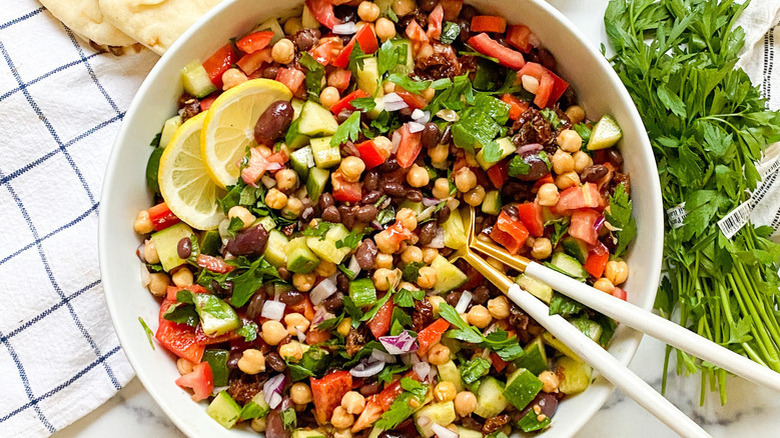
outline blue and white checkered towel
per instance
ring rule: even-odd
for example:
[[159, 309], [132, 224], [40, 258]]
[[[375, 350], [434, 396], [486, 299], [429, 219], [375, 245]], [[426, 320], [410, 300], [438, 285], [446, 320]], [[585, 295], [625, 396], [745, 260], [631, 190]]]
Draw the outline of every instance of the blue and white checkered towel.
[[104, 402], [131, 379], [134, 373], [121, 351], [106, 309], [99, 274], [97, 252], [97, 211], [105, 163], [125, 111], [137, 89], [158, 57], [147, 50], [120, 57], [98, 52], [79, 40], [35, 0], [3, 1], [0, 10], [0, 282], [0, 436], [46, 436], [80, 418]]

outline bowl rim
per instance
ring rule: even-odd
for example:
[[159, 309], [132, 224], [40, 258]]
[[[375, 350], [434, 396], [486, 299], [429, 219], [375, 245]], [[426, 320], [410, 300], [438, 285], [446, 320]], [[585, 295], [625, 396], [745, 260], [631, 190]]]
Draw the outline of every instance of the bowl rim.
[[[132, 352], [130, 336], [119, 322], [118, 316], [122, 310], [113, 293], [107, 292], [112, 289], [107, 266], [111, 263], [109, 243], [110, 239], [106, 231], [111, 220], [107, 215], [98, 215], [98, 239], [99, 261], [104, 293], [112, 323], [124, 353], [142, 384], [169, 419], [185, 434], [191, 437], [198, 436], [199, 431], [171, 406], [162, 402], [164, 389], [146, 383], [151, 380], [147, 375], [150, 368], [140, 361]], [[653, 166], [655, 161], [647, 133], [637, 109], [627, 90], [611, 66], [598, 50], [592, 41], [560, 11], [544, 0], [523, 0], [531, 3], [567, 26], [570, 33], [586, 47], [588, 53], [602, 68], [612, 87], [622, 100], [627, 102], [628, 112], [625, 116], [637, 130], [637, 137], [641, 139], [640, 148], [648, 151]], [[164, 66], [205, 24], [240, 0], [226, 0], [215, 6], [186, 30], [171, 46], [150, 71], [135, 94], [125, 114], [125, 121], [132, 119], [131, 115], [139, 111], [143, 98], [151, 89]], [[100, 202], [106, 206], [115, 182], [112, 176], [119, 165], [119, 151], [130, 129], [130, 124], [123, 122], [114, 140], [106, 168]], [[642, 230], [656, 236], [663, 236], [663, 211], [659, 177], [654, 167], [648, 178], [654, 183], [651, 187], [643, 188], [651, 198], [652, 211], [644, 213], [649, 216], [647, 227], [653, 223], [656, 229]], [[651, 310], [660, 280], [663, 238], [652, 248], [642, 248], [652, 253], [652, 266], [645, 266], [645, 270], [651, 271], [650, 284], [645, 285], [647, 295], [639, 307]], [[600, 409], [615, 388], [600, 376], [591, 385], [598, 384], [602, 389], [588, 406], [584, 415], [580, 415], [573, 421], [567, 421], [567, 427], [575, 433]], [[621, 350], [617, 355], [620, 362], [628, 366], [636, 352], [643, 334], [626, 327], [620, 327], [624, 337], [621, 343]]]

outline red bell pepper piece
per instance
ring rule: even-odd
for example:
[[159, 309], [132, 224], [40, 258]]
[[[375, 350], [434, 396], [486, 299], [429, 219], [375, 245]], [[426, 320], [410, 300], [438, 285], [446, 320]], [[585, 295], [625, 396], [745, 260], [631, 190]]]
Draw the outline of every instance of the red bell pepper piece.
[[404, 100], [411, 110], [418, 109], [422, 109], [426, 107], [428, 103], [421, 95], [413, 93], [408, 92], [404, 90], [399, 90], [400, 87], [396, 87], [395, 93]]
[[315, 47], [308, 52], [322, 65], [326, 66], [332, 63], [334, 59], [340, 55], [344, 48], [342, 40], [338, 37], [332, 36], [334, 37], [329, 37], [321, 38]]
[[238, 58], [233, 48], [232, 44], [227, 44], [211, 55], [202, 65], [209, 75], [212, 82], [217, 88], [221, 89], [223, 84], [222, 79], [222, 74], [237, 62]]
[[506, 30], [507, 23], [505, 18], [497, 16], [481, 15], [477, 15], [472, 18], [470, 31], [475, 33], [479, 32], [502, 33]]
[[500, 189], [509, 177], [508, 172], [508, 167], [509, 159], [505, 159], [494, 165], [487, 170], [487, 175], [494, 187]]
[[554, 185], [554, 180], [551, 174], [549, 173], [543, 177], [535, 182], [533, 188], [532, 186], [532, 190], [537, 190], [543, 185], [547, 183], [553, 183]]
[[403, 168], [409, 168], [415, 161], [419, 155], [422, 149], [421, 136], [422, 132], [411, 133], [408, 124], [404, 124], [399, 130], [401, 138], [398, 149], [396, 153], [396, 159], [399, 165]]
[[527, 229], [531, 236], [540, 237], [544, 235], [544, 224], [542, 216], [542, 208], [539, 204], [532, 202], [525, 202], [527, 203], [517, 205], [518, 216]]
[[180, 222], [180, 219], [172, 213], [165, 202], [163, 202], [148, 209], [148, 213], [151, 221], [152, 221], [155, 231], [160, 231], [173, 225]]
[[584, 265], [585, 270], [591, 275], [596, 278], [601, 277], [609, 260], [609, 251], [603, 243], [597, 241], [597, 243], [589, 249], [588, 256]]
[[533, 47], [537, 46], [539, 42], [537, 38], [527, 26], [523, 25], [510, 25], [507, 32], [506, 41], [512, 46], [524, 53], [529, 53]]
[[168, 286], [166, 293], [166, 300], [176, 301], [176, 299], [178, 292], [183, 290], [187, 290], [193, 293], [209, 293], [206, 289], [199, 285], [193, 283], [193, 285], [181, 287], [173, 286]]
[[464, 3], [464, 0], [440, 0], [439, 3], [444, 9], [444, 19], [448, 21], [453, 21], [457, 19], [460, 13]]
[[523, 113], [527, 110], [529, 106], [528, 102], [521, 100], [517, 97], [511, 94], [504, 94], [501, 98], [502, 101], [510, 105], [509, 118], [512, 120], [518, 120]]
[[362, 186], [360, 182], [350, 182], [346, 180], [340, 170], [337, 170], [331, 174], [331, 180], [333, 188], [333, 198], [342, 202], [356, 202], [362, 200]]
[[201, 112], [203, 112], [207, 111], [216, 99], [220, 93], [216, 92], [200, 100], [200, 106]]
[[334, 10], [334, 5], [328, 0], [306, 0], [306, 6], [308, 7], [315, 19], [323, 25], [331, 29], [336, 25], [342, 24], [342, 21], [336, 17]]
[[196, 262], [198, 266], [209, 271], [222, 274], [230, 272], [234, 269], [234, 266], [228, 264], [221, 258], [216, 257], [204, 254], [198, 254], [196, 258]]
[[377, 38], [370, 26], [363, 26], [356, 33], [344, 49], [332, 63], [332, 65], [341, 68], [346, 68], [349, 63], [349, 58], [354, 48], [355, 42], [358, 42], [362, 51], [366, 54], [372, 54], [378, 51], [379, 47]]
[[269, 30], [266, 31], [254, 32], [240, 39], [236, 42], [236, 46], [242, 51], [249, 54], [257, 51], [262, 50], [268, 46], [274, 36], [274, 32]]
[[581, 186], [569, 188], [560, 193], [559, 201], [556, 205], [557, 210], [574, 210], [584, 208], [597, 208], [601, 206], [602, 198], [595, 183], [586, 183]]
[[510, 235], [515, 242], [516, 240], [518, 249], [523, 245], [524, 245], [529, 235], [529, 231], [528, 230], [520, 219], [509, 215], [506, 211], [502, 211], [499, 216], [494, 227]]
[[175, 382], [178, 385], [183, 388], [191, 388], [193, 391], [192, 400], [196, 402], [207, 399], [214, 388], [214, 383], [213, 374], [209, 362], [203, 362], [195, 365], [192, 371], [178, 378]]
[[443, 26], [444, 10], [441, 4], [437, 4], [437, 5], [429, 15], [428, 18], [428, 28], [426, 32], [426, 36], [430, 39], [439, 40]]
[[571, 236], [575, 237], [584, 241], [590, 245], [596, 245], [598, 242], [598, 234], [594, 224], [601, 218], [601, 214], [592, 209], [584, 208], [583, 209], [575, 210], [572, 215], [568, 232]]
[[496, 370], [496, 371], [500, 373], [505, 369], [508, 364], [509, 363], [505, 361], [499, 356], [493, 352], [491, 352], [490, 356], [489, 356], [492, 363], [492, 365]]
[[236, 62], [237, 66], [247, 75], [250, 75], [256, 72], [263, 64], [272, 62], [272, 49], [269, 47], [243, 56]]
[[352, 375], [347, 371], [336, 371], [319, 379], [311, 378], [311, 387], [316, 419], [321, 425], [329, 421], [336, 407], [340, 405], [343, 396], [352, 389]]
[[542, 108], [553, 105], [558, 101], [568, 87], [568, 83], [549, 70], [537, 63], [528, 62], [517, 74], [518, 80], [524, 75], [529, 75], [535, 78], [539, 81], [539, 85], [534, 102], [538, 106]]
[[418, 333], [417, 339], [419, 346], [417, 352], [418, 356], [422, 356], [434, 345], [440, 342], [445, 331], [450, 327], [450, 323], [444, 319], [440, 318], [433, 322]]
[[496, 58], [501, 65], [515, 69], [520, 69], [526, 64], [522, 53], [504, 46], [494, 40], [484, 32], [472, 37], [468, 40], [468, 44], [478, 52], [488, 56]]
[[364, 162], [367, 169], [373, 168], [385, 162], [387, 158], [386, 153], [383, 149], [377, 147], [373, 140], [368, 140], [356, 145], [361, 158]]
[[327, 331], [314, 329], [309, 329], [306, 334], [306, 339], [305, 341], [307, 345], [317, 345], [327, 341], [331, 338], [331, 334]]
[[361, 89], [357, 89], [340, 100], [329, 109], [336, 115], [342, 111], [346, 109], [353, 111], [356, 109], [351, 104], [352, 101], [358, 98], [369, 97], [368, 93]]
[[158, 321], [158, 326], [155, 337], [159, 343], [169, 351], [180, 357], [188, 360], [194, 363], [199, 363], [205, 350], [205, 342], [197, 336], [194, 328], [186, 324], [182, 324], [169, 321], [163, 318], [164, 314], [175, 301], [165, 298], [161, 304]]
[[300, 97], [305, 92], [303, 86], [305, 78], [305, 74], [300, 70], [293, 68], [283, 68], [285, 67], [279, 69], [275, 80], [284, 84], [295, 95]]
[[498, 227], [494, 226], [491, 231], [490, 236], [494, 241], [501, 245], [505, 247], [510, 254], [517, 254], [522, 246], [523, 246], [524, 242], [519, 242], [508, 233], [500, 230]]
[[385, 335], [390, 330], [392, 315], [394, 308], [393, 300], [387, 300], [379, 309], [374, 317], [368, 322], [367, 326], [377, 340], [381, 336]]

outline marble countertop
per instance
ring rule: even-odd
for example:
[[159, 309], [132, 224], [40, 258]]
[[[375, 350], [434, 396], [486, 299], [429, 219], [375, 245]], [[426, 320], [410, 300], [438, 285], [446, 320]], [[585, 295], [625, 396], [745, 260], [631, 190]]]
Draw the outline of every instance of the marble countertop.
[[[666, 395], [672, 402], [715, 437], [774, 437], [780, 435], [780, 395], [735, 377], [729, 377], [727, 381], [728, 404], [721, 406], [717, 393], [706, 392], [703, 405], [700, 401], [700, 376], [680, 377], [670, 368]], [[52, 438], [102, 438], [106, 436], [126, 436], [152, 438], [184, 436], [166, 417], [138, 380], [134, 379], [115, 396], [99, 408], [68, 427], [54, 434]], [[621, 392], [614, 392], [606, 403], [575, 437], [582, 438], [608, 436], [642, 438], [665, 438], [677, 435]], [[606, 40], [602, 18], [608, 0], [547, 0], [562, 12], [596, 45]], [[659, 391], [661, 387], [665, 344], [646, 337], [642, 342], [630, 366], [633, 371]]]

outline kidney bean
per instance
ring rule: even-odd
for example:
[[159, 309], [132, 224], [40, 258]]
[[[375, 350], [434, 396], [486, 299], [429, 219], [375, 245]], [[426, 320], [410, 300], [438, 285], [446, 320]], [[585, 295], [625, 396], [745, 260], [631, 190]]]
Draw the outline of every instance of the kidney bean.
[[422, 202], [423, 198], [422, 192], [420, 190], [416, 190], [412, 189], [413, 190], [408, 190], [406, 193], [406, 197], [409, 201], [414, 202]]
[[326, 208], [325, 208], [322, 214], [322, 219], [328, 222], [337, 223], [341, 222], [341, 216], [337, 207], [332, 205]]
[[444, 144], [448, 144], [450, 143], [452, 139], [451, 130], [451, 125], [448, 124], [445, 128], [439, 140], [439, 143]]
[[426, 12], [431, 12], [435, 7], [438, 3], [438, 1], [436, 0], [421, 0], [419, 3], [420, 10], [421, 9]]
[[373, 169], [367, 172], [363, 182], [363, 186], [366, 190], [370, 191], [374, 191], [378, 189], [379, 185], [379, 173]]
[[189, 237], [184, 237], [178, 242], [177, 247], [177, 254], [181, 259], [185, 259], [189, 258], [192, 252], [192, 248], [191, 241]]
[[304, 294], [296, 290], [292, 289], [291, 290], [283, 291], [279, 297], [279, 301], [289, 306], [294, 306], [302, 302], [305, 299]]
[[422, 145], [426, 148], [431, 148], [437, 145], [439, 140], [441, 136], [440, 130], [436, 124], [432, 122], [427, 122], [423, 130], [421, 135], [421, 139]]
[[354, 111], [346, 109], [341, 111], [337, 114], [336, 118], [339, 124], [341, 124], [349, 118]]
[[368, 270], [373, 268], [375, 261], [377, 253], [377, 248], [373, 240], [369, 239], [365, 239], [360, 245], [357, 250], [355, 254], [356, 259], [359, 266], [362, 270]]
[[[458, 40], [463, 43], [466, 43], [471, 36], [470, 25], [471, 19], [459, 18], [456, 21], [456, 22], [460, 28], [460, 32], [458, 36]], [[464, 8], [465, 10], [465, 5]]]
[[286, 364], [279, 354], [275, 352], [271, 352], [266, 355], [266, 363], [274, 370], [278, 372], [283, 372], [286, 368]]
[[359, 222], [363, 222], [367, 223], [373, 221], [376, 217], [378, 213], [378, 209], [373, 205], [364, 205], [358, 208], [356, 213], [356, 217]]
[[393, 197], [404, 197], [406, 194], [406, 190], [403, 185], [397, 182], [393, 181], [387, 181], [382, 183], [382, 191], [386, 194]]
[[382, 195], [382, 192], [378, 190], [374, 190], [365, 195], [365, 196], [362, 201], [363, 204], [374, 204], [381, 199]]
[[435, 238], [438, 228], [438, 226], [435, 221], [429, 221], [424, 224], [421, 228], [419, 235], [419, 240], [418, 242], [420, 246], [427, 246]]
[[331, 206], [335, 205], [334, 197], [330, 194], [332, 193], [325, 192], [321, 194], [321, 195], [318, 203], [321, 209], [324, 210], [328, 207]]
[[270, 411], [267, 417], [266, 422], [266, 429], [264, 433], [266, 438], [290, 438], [290, 432], [286, 429], [285, 429], [281, 418], [280, 409], [275, 409]]
[[321, 35], [320, 31], [317, 29], [304, 29], [297, 32], [294, 37], [294, 41], [300, 52], [301, 51], [307, 51], [313, 47], [319, 40]]
[[258, 119], [254, 129], [254, 136], [257, 143], [271, 147], [277, 139], [285, 134], [291, 123], [294, 115], [293, 109], [290, 103], [284, 100], [279, 100], [271, 104]]
[[535, 181], [540, 179], [550, 173], [550, 171], [545, 162], [534, 152], [527, 152], [522, 154], [522, 158], [525, 163], [530, 166], [527, 174], [518, 175], [517, 178], [522, 181]]
[[557, 63], [555, 58], [553, 54], [549, 51], [541, 47], [538, 52], [539, 61], [541, 65], [550, 70], [555, 70]]
[[277, 268], [277, 272], [278, 272], [281, 279], [285, 280], [289, 280], [291, 276], [291, 274], [289, 270], [284, 266]]
[[381, 388], [381, 382], [377, 381], [372, 383], [371, 383], [361, 386], [359, 390], [360, 393], [365, 396], [369, 396], [378, 393]]
[[379, 210], [383, 210], [389, 207], [392, 201], [392, 199], [388, 197], [383, 200], [377, 207]]
[[227, 251], [234, 255], [238, 256], [242, 255], [247, 256], [258, 256], [262, 255], [267, 243], [268, 237], [268, 233], [261, 224], [238, 233], [235, 238], [229, 240], [226, 247]]
[[599, 180], [608, 174], [608, 170], [605, 166], [598, 164], [586, 167], [583, 171], [581, 175], [581, 180], [584, 182], [595, 182]]
[[623, 164], [624, 160], [621, 154], [618, 150], [614, 148], [609, 148], [606, 153], [606, 162], [613, 164], [616, 168], [620, 168]]
[[246, 314], [248, 318], [253, 319], [257, 318], [261, 314], [264, 304], [266, 300], [266, 294], [262, 290], [255, 293], [252, 297], [247, 308]]
[[449, 207], [445, 205], [440, 210], [436, 212], [436, 217], [437, 223], [442, 224], [447, 221], [451, 213], [450, 209]]

